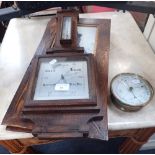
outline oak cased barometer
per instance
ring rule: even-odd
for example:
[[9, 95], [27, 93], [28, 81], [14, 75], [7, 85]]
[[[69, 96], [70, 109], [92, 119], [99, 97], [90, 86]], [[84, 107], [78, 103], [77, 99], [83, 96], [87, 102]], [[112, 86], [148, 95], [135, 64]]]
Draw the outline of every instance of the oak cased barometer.
[[29, 66], [10, 106], [4, 118], [3, 122], [9, 129], [19, 131], [30, 132], [36, 137], [40, 139], [54, 140], [61, 139], [83, 137], [96, 138], [106, 140], [108, 139], [107, 114], [108, 88], [108, 56], [110, 36], [110, 20], [92, 19], [79, 19], [77, 11], [73, 10], [68, 11], [62, 10], [55, 15], [48, 24], [43, 37], [35, 55], [34, 56]]

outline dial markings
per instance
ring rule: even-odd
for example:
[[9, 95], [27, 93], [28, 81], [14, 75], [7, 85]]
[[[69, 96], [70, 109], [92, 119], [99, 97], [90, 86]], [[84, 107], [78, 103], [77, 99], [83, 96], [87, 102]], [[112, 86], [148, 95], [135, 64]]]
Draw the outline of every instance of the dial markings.
[[70, 99], [88, 99], [89, 97], [88, 78], [87, 65], [87, 61], [82, 60], [80, 61], [67, 60], [61, 59], [57, 60], [55, 59], [54, 63], [51, 69], [51, 63], [50, 65], [51, 60], [49, 58], [48, 62], [47, 60], [42, 62], [40, 66], [39, 72], [34, 95], [34, 100], [51, 100]]
[[151, 100], [153, 94], [153, 90], [150, 84], [140, 76], [133, 74], [125, 73], [117, 76], [112, 80], [111, 87], [112, 93], [115, 98], [122, 104], [128, 105], [131, 106], [140, 106], [145, 104]]

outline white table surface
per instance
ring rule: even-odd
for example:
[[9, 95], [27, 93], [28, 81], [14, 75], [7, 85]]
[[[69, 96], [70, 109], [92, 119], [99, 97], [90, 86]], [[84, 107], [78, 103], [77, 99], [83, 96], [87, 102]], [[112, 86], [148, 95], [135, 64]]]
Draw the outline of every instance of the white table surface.
[[[3, 118], [20, 83], [28, 65], [35, 52], [45, 30], [47, 24], [50, 19], [49, 17], [43, 17], [39, 18], [33, 18], [29, 19], [25, 18], [13, 19], [11, 20], [7, 30], [3, 41], [1, 46], [0, 57], [0, 73], [1, 77], [0, 88], [0, 102], [1, 100], [0, 109], [1, 109], [0, 116], [0, 122], [2, 122]], [[155, 56], [153, 52], [143, 36], [131, 15], [127, 11], [126, 13], [114, 12], [109, 12], [107, 13], [83, 14], [79, 16], [82, 18], [106, 18], [111, 19], [111, 35], [109, 59], [109, 84], [113, 77], [117, 74], [124, 72], [130, 72], [137, 73], [141, 75], [145, 78], [152, 84], [153, 88], [155, 88], [155, 76], [154, 72], [155, 60]], [[151, 127], [155, 126], [155, 97], [153, 97], [152, 101], [145, 107], [141, 110], [137, 112], [124, 112], [118, 109], [111, 103], [109, 103], [108, 112], [108, 124], [109, 130], [120, 130], [127, 129], [144, 128]], [[12, 139], [29, 138], [33, 136], [28, 133], [14, 132], [10, 131], [6, 131], [5, 126], [0, 125], [0, 140]]]

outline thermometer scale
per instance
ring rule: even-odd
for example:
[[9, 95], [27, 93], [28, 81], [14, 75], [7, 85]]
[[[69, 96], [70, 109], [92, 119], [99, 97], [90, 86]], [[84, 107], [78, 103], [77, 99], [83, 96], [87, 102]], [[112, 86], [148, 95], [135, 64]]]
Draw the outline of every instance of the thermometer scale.
[[62, 22], [62, 26], [61, 31], [62, 29], [61, 33], [61, 37], [60, 40], [61, 44], [66, 43], [71, 43], [72, 39], [72, 17], [70, 16], [64, 16]]

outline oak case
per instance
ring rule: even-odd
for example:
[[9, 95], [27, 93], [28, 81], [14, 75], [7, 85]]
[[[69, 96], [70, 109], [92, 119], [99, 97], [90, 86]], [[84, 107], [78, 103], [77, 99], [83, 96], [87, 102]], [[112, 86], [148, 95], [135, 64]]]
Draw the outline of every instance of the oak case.
[[[60, 43], [60, 38], [58, 39], [57, 35], [60, 36], [60, 31], [57, 30], [60, 24], [58, 17], [53, 17], [47, 26], [45, 33], [33, 59], [32, 60], [17, 91], [7, 112], [2, 123], [8, 126], [6, 127], [11, 130], [30, 132], [35, 136], [41, 139], [59, 139], [81, 137], [85, 137], [103, 139], [108, 139], [107, 114], [108, 90], [108, 57], [110, 41], [110, 20], [85, 19], [81, 19], [75, 18], [74, 13], [72, 11], [67, 14], [72, 14], [75, 20], [75, 24], [77, 20], [77, 25], [91, 26], [95, 26], [97, 30], [95, 48], [93, 51], [94, 67], [91, 74], [95, 71], [96, 76], [91, 77], [91, 78], [95, 77], [94, 81], [96, 81], [96, 89], [93, 85], [93, 94], [96, 94], [96, 99], [94, 98], [97, 102], [90, 103], [83, 106], [73, 103], [61, 107], [58, 105], [48, 107], [43, 106], [35, 107], [26, 102], [26, 98], [30, 101], [30, 96], [33, 86], [30, 82], [32, 81], [31, 77], [33, 77], [36, 73], [34, 70], [34, 66], [37, 62], [38, 57], [47, 57], [56, 55], [61, 54], [65, 51], [65, 56], [71, 55], [83, 55], [83, 48], [77, 46], [77, 42], [74, 41], [65, 46]], [[74, 38], [78, 38], [74, 32], [71, 34], [75, 34]]]

